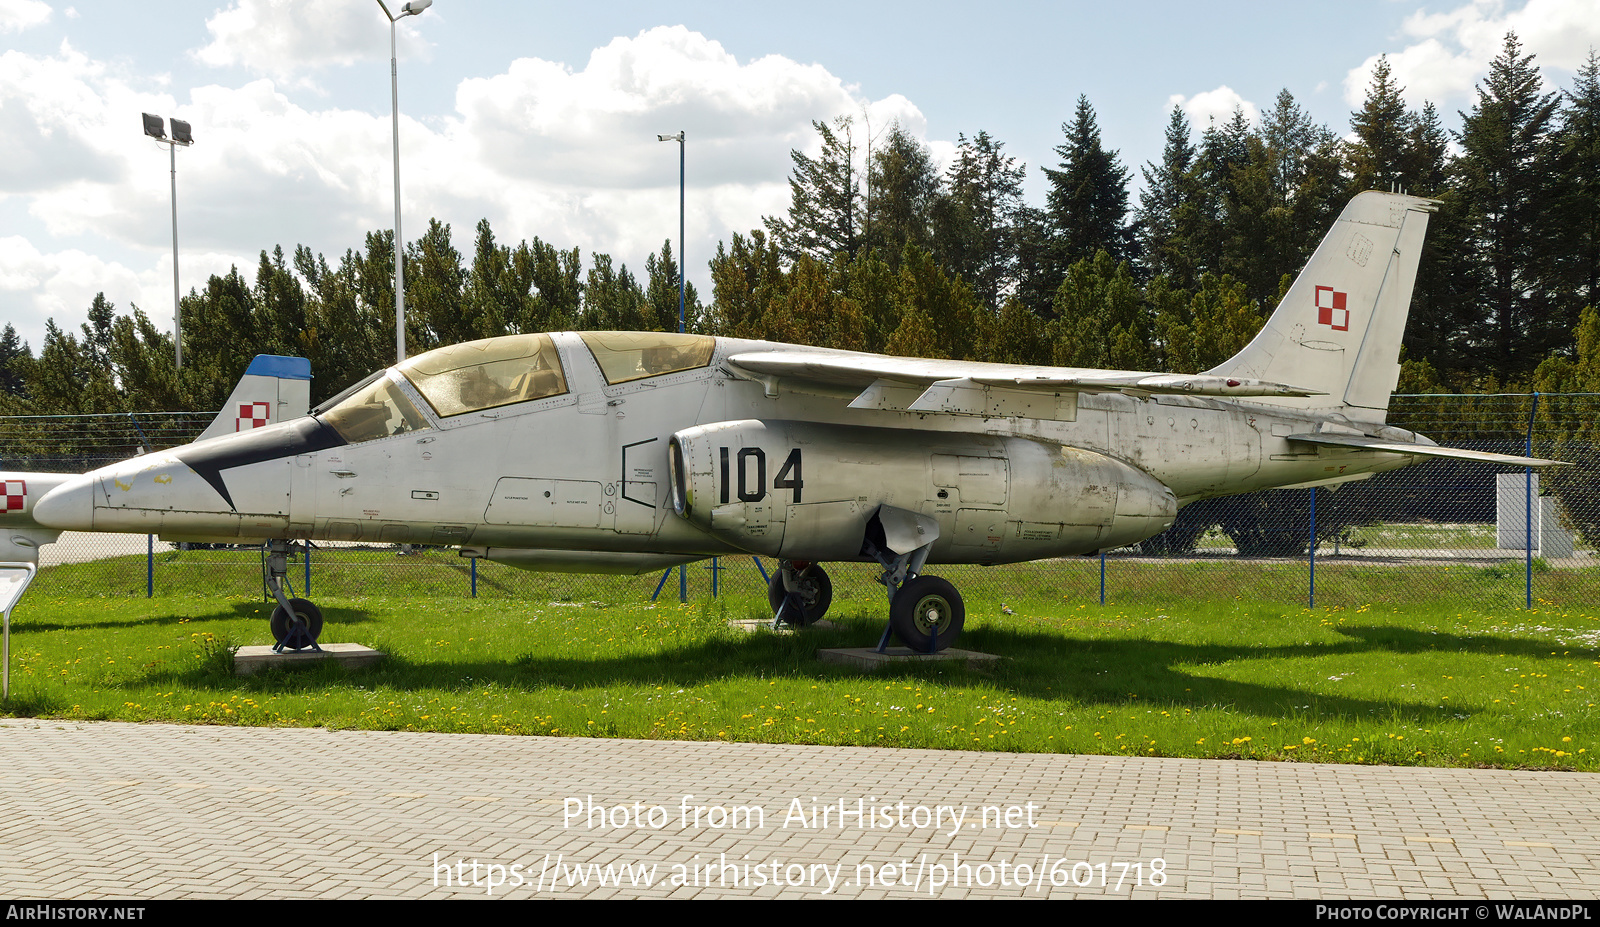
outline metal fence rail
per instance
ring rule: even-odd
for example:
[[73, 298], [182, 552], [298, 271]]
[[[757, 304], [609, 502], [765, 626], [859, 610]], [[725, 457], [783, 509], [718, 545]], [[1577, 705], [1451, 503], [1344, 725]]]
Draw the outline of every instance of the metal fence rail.
[[[1184, 508], [1173, 530], [1140, 544], [1095, 557], [1004, 566], [936, 566], [928, 569], [953, 581], [975, 610], [1029, 601], [1161, 605], [1180, 597], [1279, 603], [1286, 607], [1445, 603], [1476, 608], [1583, 607], [1600, 600], [1600, 394], [1396, 397], [1388, 420], [1452, 446], [1561, 459], [1575, 465], [1535, 473], [1439, 458], [1333, 489], [1276, 490], [1206, 501]], [[298, 594], [319, 596], [412, 595], [612, 602], [678, 598], [679, 578], [533, 573], [459, 557], [450, 550], [324, 544], [290, 571]], [[45, 549], [34, 593], [67, 596], [237, 594], [261, 590], [260, 553], [253, 551], [184, 549], [142, 537], [68, 534]], [[133, 447], [178, 445], [205, 427], [210, 415], [0, 418], [0, 469], [81, 470], [128, 455]], [[734, 556], [683, 568], [685, 598], [699, 601], [717, 592], [761, 610], [770, 563]], [[828, 565], [835, 578], [835, 608], [881, 607], [884, 595], [867, 564]]]

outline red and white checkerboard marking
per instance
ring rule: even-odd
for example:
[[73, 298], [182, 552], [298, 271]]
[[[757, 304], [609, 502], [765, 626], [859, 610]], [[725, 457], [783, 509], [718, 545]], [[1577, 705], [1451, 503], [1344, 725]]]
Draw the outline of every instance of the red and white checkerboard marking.
[[269, 424], [271, 412], [271, 402], [262, 401], [240, 404], [238, 414], [236, 418], [236, 432], [262, 427]]
[[1337, 331], [1349, 331], [1349, 312], [1347, 308], [1347, 294], [1325, 286], [1317, 286], [1315, 292], [1315, 300], [1318, 312], [1317, 324], [1327, 325]]
[[26, 486], [24, 480], [5, 480], [4, 485], [4, 506], [0, 511], [20, 511], [24, 509], [26, 504]]

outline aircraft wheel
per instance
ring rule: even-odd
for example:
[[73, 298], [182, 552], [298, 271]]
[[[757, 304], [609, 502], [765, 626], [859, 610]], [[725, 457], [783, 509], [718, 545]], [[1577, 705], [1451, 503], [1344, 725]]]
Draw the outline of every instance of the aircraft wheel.
[[904, 582], [890, 604], [890, 624], [896, 636], [913, 650], [929, 653], [945, 650], [958, 637], [964, 625], [965, 610], [963, 599], [952, 584], [942, 578], [934, 576], [918, 576]]
[[[831, 605], [832, 593], [831, 579], [820, 565], [812, 563], [799, 573], [800, 586], [799, 595], [801, 602], [800, 616], [785, 614], [785, 620], [792, 626], [807, 626], [821, 619]], [[775, 616], [783, 605], [787, 593], [781, 572], [774, 572], [769, 582], [769, 603]]]
[[280, 604], [275, 607], [270, 618], [270, 626], [276, 644], [284, 644], [287, 648], [298, 650], [315, 643], [320, 634], [323, 624], [323, 617], [320, 609], [311, 602], [301, 598], [291, 598], [289, 602], [296, 616], [289, 615]]

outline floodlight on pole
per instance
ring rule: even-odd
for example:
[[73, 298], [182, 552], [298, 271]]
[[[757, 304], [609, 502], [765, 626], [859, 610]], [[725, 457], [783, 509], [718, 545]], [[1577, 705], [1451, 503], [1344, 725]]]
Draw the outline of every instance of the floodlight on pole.
[[171, 120], [171, 138], [167, 137], [165, 117], [142, 112], [142, 117], [145, 134], [168, 147], [171, 166], [171, 199], [173, 243], [174, 321], [175, 365], [180, 371], [182, 364], [181, 337], [181, 309], [179, 279], [176, 195], [176, 173], [175, 150], [178, 146], [188, 147], [194, 143], [190, 123], [175, 118]]
[[394, 240], [396, 320], [396, 349], [397, 363], [406, 359], [403, 256], [403, 238], [401, 228], [401, 201], [398, 120], [398, 94], [396, 40], [396, 24], [398, 19], [419, 14], [431, 6], [433, 0], [409, 0], [401, 7], [399, 16], [392, 14], [383, 0], [376, 0], [391, 24], [391, 62], [394, 196], [395, 209]]

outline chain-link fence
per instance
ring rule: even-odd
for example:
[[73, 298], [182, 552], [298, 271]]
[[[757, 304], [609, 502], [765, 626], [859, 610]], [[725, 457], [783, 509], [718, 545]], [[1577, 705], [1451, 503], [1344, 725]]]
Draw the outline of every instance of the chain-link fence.
[[[1574, 465], [1535, 472], [1439, 458], [1334, 488], [1277, 490], [1199, 502], [1183, 509], [1173, 529], [1138, 545], [1092, 557], [1003, 566], [937, 566], [928, 570], [951, 580], [976, 609], [1030, 601], [1162, 605], [1198, 600], [1269, 602], [1288, 606], [1442, 603], [1478, 608], [1587, 605], [1600, 600], [1600, 395], [1396, 396], [1388, 420], [1449, 446], [1570, 461]], [[324, 544], [295, 559], [290, 578], [300, 596], [359, 595], [515, 597], [560, 602], [617, 602], [727, 595], [763, 601], [770, 564], [751, 557], [718, 558], [671, 573], [633, 577], [529, 572], [460, 557], [452, 550]], [[142, 537], [68, 534], [45, 549], [35, 594], [135, 596], [242, 592], [263, 587], [259, 550], [182, 548]], [[74, 470], [125, 457], [134, 447], [179, 445], [203, 429], [210, 415], [0, 418], [0, 469]], [[884, 595], [871, 564], [830, 564], [838, 602], [881, 604]]]

